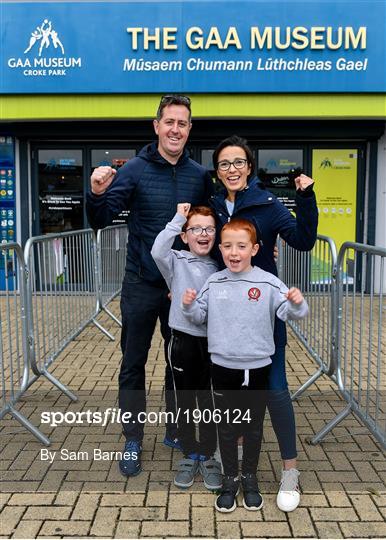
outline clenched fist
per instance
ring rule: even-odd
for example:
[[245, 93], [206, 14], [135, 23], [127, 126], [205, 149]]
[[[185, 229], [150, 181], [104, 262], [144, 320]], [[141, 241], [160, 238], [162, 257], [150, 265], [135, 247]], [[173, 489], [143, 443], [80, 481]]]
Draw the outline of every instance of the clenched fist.
[[196, 298], [197, 294], [197, 291], [194, 289], [186, 289], [185, 293], [184, 293], [182, 298], [182, 302], [184, 306], [188, 306], [191, 305]]
[[177, 205], [177, 213], [187, 218], [191, 207], [191, 204], [189, 203], [180, 203], [178, 204]]
[[112, 182], [117, 171], [109, 166], [101, 166], [96, 168], [93, 172], [91, 176], [91, 189], [92, 193], [96, 195], [100, 195], [105, 192]]
[[304, 298], [301, 292], [298, 288], [293, 287], [287, 292], [286, 296], [289, 301], [294, 304], [301, 304], [304, 299]]
[[310, 185], [314, 184], [314, 180], [303, 173], [296, 177], [294, 181], [295, 181], [296, 190], [300, 190], [303, 191]]

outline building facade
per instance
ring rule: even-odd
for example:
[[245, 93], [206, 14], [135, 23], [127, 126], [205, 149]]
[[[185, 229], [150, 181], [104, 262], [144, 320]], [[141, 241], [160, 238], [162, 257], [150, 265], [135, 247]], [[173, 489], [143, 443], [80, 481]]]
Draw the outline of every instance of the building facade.
[[211, 1], [16, 2], [2, 1], [0, 108], [0, 240], [24, 243], [29, 236], [87, 227], [85, 196], [93, 168], [104, 163], [118, 167], [134, 156], [144, 144], [154, 139], [152, 122], [161, 94], [182, 93], [192, 98], [193, 126], [188, 144], [192, 157], [212, 170], [211, 157], [217, 142], [234, 133], [246, 137], [254, 150], [259, 177], [290, 209], [293, 205], [294, 177], [302, 171], [315, 178], [320, 218], [320, 233], [333, 237], [338, 245], [347, 240], [385, 246], [386, 234], [386, 1], [303, 2], [250, 0], [245, 2]]

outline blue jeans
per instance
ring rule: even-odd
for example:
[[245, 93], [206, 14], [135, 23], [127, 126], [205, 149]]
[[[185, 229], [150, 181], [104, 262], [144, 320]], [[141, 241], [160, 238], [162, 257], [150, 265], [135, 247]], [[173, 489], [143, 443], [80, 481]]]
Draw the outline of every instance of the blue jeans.
[[[142, 279], [133, 273], [127, 272], [123, 281], [121, 297], [122, 330], [121, 337], [122, 360], [119, 378], [119, 406], [122, 413], [128, 412], [132, 415], [129, 422], [122, 422], [123, 430], [127, 440], [134, 440], [142, 442], [144, 430], [143, 419], [138, 418], [139, 413], [146, 411], [145, 367], [157, 320], [159, 317], [164, 346], [165, 361], [167, 357], [167, 350], [171, 335], [168, 322], [170, 304], [167, 287], [158, 287]], [[168, 362], [165, 362], [165, 397], [167, 411], [175, 411], [175, 406], [172, 376]], [[167, 424], [166, 428], [171, 437], [175, 436], [176, 427], [172, 424]]]
[[296, 458], [297, 454], [296, 445], [296, 430], [293, 406], [289, 393], [285, 370], [285, 346], [276, 346], [275, 354], [271, 357], [272, 361], [271, 368], [269, 375], [269, 389], [267, 406], [270, 414], [272, 424], [278, 441], [282, 459], [291, 459]]

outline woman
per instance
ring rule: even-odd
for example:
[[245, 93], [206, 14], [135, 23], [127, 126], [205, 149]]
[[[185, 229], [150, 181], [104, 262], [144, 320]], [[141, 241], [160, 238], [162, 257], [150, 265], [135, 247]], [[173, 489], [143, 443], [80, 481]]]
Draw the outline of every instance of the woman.
[[[233, 217], [245, 218], [250, 220], [260, 232], [262, 239], [262, 245], [257, 254], [252, 260], [253, 264], [276, 275], [277, 270], [273, 254], [278, 234], [292, 247], [302, 251], [310, 251], [316, 241], [318, 214], [312, 179], [302, 174], [295, 179], [296, 191], [296, 218], [293, 217], [283, 204], [278, 201], [273, 194], [265, 190], [258, 178], [254, 176], [254, 160], [252, 152], [244, 139], [234, 135], [220, 142], [213, 154], [213, 162], [218, 178], [226, 189], [211, 198], [211, 205], [216, 212], [218, 230]], [[274, 332], [276, 351], [272, 359], [269, 381], [270, 396], [268, 402], [268, 407], [272, 422], [279, 444], [283, 465], [281, 481], [276, 504], [283, 511], [291, 511], [296, 509], [300, 501], [298, 482], [299, 473], [296, 467], [296, 433], [294, 413], [285, 372], [285, 356], [286, 334], [285, 324], [276, 318]]]

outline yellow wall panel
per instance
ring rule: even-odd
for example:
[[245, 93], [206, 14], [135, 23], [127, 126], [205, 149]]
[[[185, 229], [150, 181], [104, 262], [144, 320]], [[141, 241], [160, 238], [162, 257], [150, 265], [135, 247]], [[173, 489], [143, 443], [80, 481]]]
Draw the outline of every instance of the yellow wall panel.
[[[311, 118], [333, 119], [355, 118], [386, 119], [386, 94], [380, 94], [289, 94], [285, 95], [273, 94], [206, 94], [202, 95], [191, 95], [192, 101], [193, 116], [197, 118]], [[56, 95], [0, 96], [0, 121], [22, 120], [55, 120], [94, 119], [144, 119], [153, 117], [158, 106], [160, 95]]]

